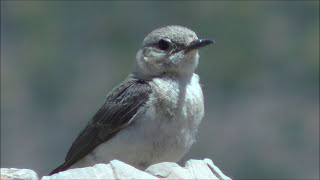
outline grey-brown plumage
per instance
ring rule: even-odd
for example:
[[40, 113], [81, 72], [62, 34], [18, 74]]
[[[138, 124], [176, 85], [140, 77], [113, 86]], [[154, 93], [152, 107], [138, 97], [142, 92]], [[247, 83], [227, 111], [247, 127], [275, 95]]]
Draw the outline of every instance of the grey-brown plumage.
[[198, 49], [213, 42], [212, 40], [200, 40], [192, 30], [179, 26], [169, 26], [153, 30], [144, 40], [142, 46], [136, 57], [136, 66], [134, 70], [125, 81], [109, 93], [104, 104], [94, 116], [72, 145], [68, 152], [64, 163], [49, 174], [49, 175], [72, 168], [91, 166], [98, 163], [107, 163], [113, 159], [121, 160], [138, 168], [143, 169], [154, 163], [165, 161], [178, 161], [189, 149], [194, 141], [197, 128], [203, 117], [204, 111], [203, 95], [199, 82], [199, 77], [194, 72], [199, 60]]
[[72, 145], [67, 154], [64, 163], [50, 173], [50, 175], [67, 169], [73, 164], [79, 160], [92, 151], [95, 147], [113, 137], [118, 131], [127, 126], [131, 123], [132, 118], [138, 111], [141, 106], [143, 106], [148, 99], [151, 89], [150, 85], [145, 81], [140, 80], [130, 75], [127, 80], [114, 89], [107, 97], [106, 101], [103, 105], [94, 116]]

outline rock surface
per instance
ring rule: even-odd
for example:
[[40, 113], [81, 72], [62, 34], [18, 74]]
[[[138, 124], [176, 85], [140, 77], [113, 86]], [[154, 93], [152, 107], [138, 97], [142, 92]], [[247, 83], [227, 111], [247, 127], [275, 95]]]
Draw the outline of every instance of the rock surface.
[[[205, 159], [203, 160], [190, 160], [185, 163], [185, 167], [182, 167], [175, 163], [169, 162], [164, 162], [152, 165], [144, 171], [140, 171], [132, 166], [117, 160], [113, 160], [108, 164], [97, 164], [91, 167], [72, 169], [65, 171], [49, 176], [45, 176], [40, 180], [77, 179], [112, 179], [116, 180], [135, 179], [214, 179], [225, 180], [230, 178], [223, 174], [218, 167], [216, 167], [210, 159]], [[39, 179], [37, 175], [34, 171], [25, 169], [1, 168], [1, 179], [28, 179], [35, 180]]]
[[39, 179], [36, 173], [32, 170], [28, 169], [24, 169], [8, 168], [1, 168], [1, 180], [18, 180], [22, 179], [29, 180], [37, 180]]
[[225, 175], [220, 171], [218, 167], [216, 167], [210, 159], [205, 159], [203, 160], [190, 160], [185, 163], [185, 167], [180, 167], [178, 164], [170, 162], [166, 162], [155, 164], [146, 169], [145, 173], [146, 172], [160, 178], [169, 179], [217, 179], [221, 180], [232, 179]]

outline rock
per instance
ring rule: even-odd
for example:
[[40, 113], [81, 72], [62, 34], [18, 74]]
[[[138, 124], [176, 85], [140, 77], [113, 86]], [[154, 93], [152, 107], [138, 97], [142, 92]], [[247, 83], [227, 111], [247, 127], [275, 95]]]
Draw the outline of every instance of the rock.
[[[113, 160], [108, 164], [97, 164], [91, 167], [80, 168], [72, 169], [57, 173], [50, 176], [45, 176], [40, 180], [49, 180], [72, 179], [114, 179], [118, 180], [133, 179], [209, 179], [228, 180], [232, 180], [222, 173], [220, 169], [213, 164], [212, 160], [208, 159], [203, 160], [190, 160], [185, 163], [185, 167], [182, 167], [175, 163], [171, 162], [164, 162], [152, 165], [144, 171], [141, 171], [132, 166], [117, 160]], [[1, 168], [1, 180], [6, 179], [23, 179], [38, 180], [38, 176], [34, 171], [26, 169]]]
[[145, 172], [146, 172], [153, 175], [161, 178], [165, 178], [169, 176], [174, 171], [180, 171], [178, 170], [182, 169], [178, 164], [171, 162], [164, 162], [160, 163], [152, 165], [145, 170]]
[[218, 179], [231, 180], [231, 178], [223, 174], [221, 170], [216, 166], [214, 165], [211, 159], [206, 158], [205, 160], [204, 158], [204, 162], [206, 162], [208, 166]]
[[166, 162], [160, 163], [153, 165], [146, 169], [146, 173], [147, 172], [155, 176], [167, 179], [210, 179], [227, 180], [231, 179], [223, 174], [213, 163], [210, 159], [206, 159], [204, 160], [190, 160], [185, 163], [185, 167], [180, 167], [178, 164], [170, 162]]
[[110, 164], [96, 164], [95, 166], [82, 168], [71, 169], [61, 172], [54, 174], [50, 176], [43, 176], [41, 180], [51, 180], [70, 179], [115, 179], [114, 174], [112, 168]]
[[185, 168], [189, 170], [191, 174], [195, 175], [194, 176], [194, 179], [219, 179], [211, 170], [208, 166], [207, 163], [202, 160], [190, 160], [185, 163]]
[[113, 160], [108, 164], [110, 164], [113, 170], [115, 177], [114, 179], [124, 180], [131, 179], [160, 179], [147, 173], [143, 171], [139, 170], [134, 167], [117, 160]]
[[36, 173], [32, 170], [28, 169], [24, 169], [8, 168], [1, 168], [1, 180], [18, 180], [22, 179], [29, 180], [37, 180], [39, 179]]

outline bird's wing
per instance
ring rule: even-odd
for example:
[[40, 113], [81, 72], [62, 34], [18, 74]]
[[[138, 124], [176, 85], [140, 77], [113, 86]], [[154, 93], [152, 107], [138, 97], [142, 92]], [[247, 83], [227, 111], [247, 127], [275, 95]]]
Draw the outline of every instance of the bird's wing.
[[142, 107], [148, 99], [149, 95], [152, 91], [150, 86], [148, 82], [136, 79], [132, 76], [128, 76], [130, 77], [123, 83], [114, 89], [107, 97], [105, 102], [85, 128], [80, 134], [72, 145], [67, 154], [65, 160], [64, 164], [63, 164], [51, 172], [50, 175], [61, 171], [65, 170], [92, 151], [96, 147], [100, 144], [108, 140], [118, 133], [121, 129], [126, 127], [131, 124], [134, 120], [135, 115], [139, 112], [140, 107]]

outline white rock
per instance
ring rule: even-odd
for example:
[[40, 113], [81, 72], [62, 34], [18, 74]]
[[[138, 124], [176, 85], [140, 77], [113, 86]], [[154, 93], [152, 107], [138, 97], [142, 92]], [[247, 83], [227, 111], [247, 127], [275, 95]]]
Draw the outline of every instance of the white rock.
[[1, 168], [1, 180], [7, 180], [20, 179], [33, 180], [37, 180], [39, 179], [36, 173], [32, 170], [28, 169], [24, 169], [8, 168]]
[[51, 180], [70, 179], [115, 179], [112, 168], [110, 165], [111, 164], [97, 164], [91, 167], [81, 168], [72, 169], [57, 173], [50, 176], [45, 176], [40, 180]]
[[204, 158], [204, 162], [206, 162], [208, 166], [215, 175], [217, 177], [220, 179], [227, 180], [231, 180], [231, 178], [223, 174], [221, 170], [216, 166], [214, 165], [211, 159], [206, 158], [205, 160]]
[[190, 173], [194, 175], [195, 179], [219, 179], [211, 170], [208, 166], [207, 163], [202, 160], [190, 160], [185, 163], [185, 168], [189, 170]]
[[178, 164], [171, 162], [164, 162], [160, 163], [152, 165], [145, 170], [145, 172], [146, 172], [153, 175], [158, 177], [165, 178], [169, 176], [174, 170], [175, 169], [181, 169], [181, 168]]
[[[72, 179], [114, 179], [118, 180], [135, 179], [209, 179], [228, 180], [232, 180], [222, 173], [220, 169], [213, 164], [212, 160], [208, 159], [202, 160], [190, 160], [185, 163], [185, 167], [181, 167], [177, 164], [172, 162], [164, 162], [153, 165], [146, 169], [146, 171], [141, 171], [132, 166], [117, 160], [113, 160], [108, 164], [97, 164], [91, 167], [71, 169], [49, 176], [45, 176], [40, 180], [49, 180]], [[1, 168], [1, 180], [16, 179], [23, 180], [21, 179], [35, 180], [39, 179], [37, 175], [34, 171], [26, 169], [5, 168]]]
[[158, 179], [158, 178], [147, 173], [143, 171], [141, 171], [132, 166], [129, 165], [117, 160], [113, 160], [108, 164], [110, 164], [112, 168], [116, 178], [115, 179], [125, 180], [130, 179]]
[[217, 179], [221, 180], [230, 179], [230, 178], [224, 175], [213, 163], [210, 159], [207, 159], [203, 160], [190, 160], [185, 163], [185, 167], [180, 167], [178, 164], [170, 162], [166, 162], [160, 163], [153, 165], [146, 169], [146, 173], [147, 172], [155, 176], [167, 179]]

